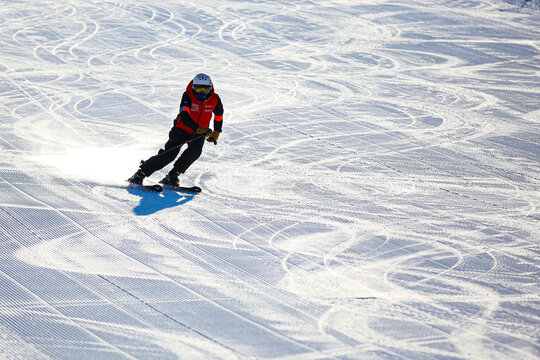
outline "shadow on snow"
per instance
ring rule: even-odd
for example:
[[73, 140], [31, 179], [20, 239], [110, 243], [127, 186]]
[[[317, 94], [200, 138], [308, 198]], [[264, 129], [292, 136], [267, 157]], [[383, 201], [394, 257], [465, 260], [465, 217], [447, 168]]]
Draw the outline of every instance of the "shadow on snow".
[[196, 194], [190, 194], [174, 191], [170, 191], [164, 190], [163, 192], [159, 193], [145, 191], [128, 187], [127, 190], [130, 194], [141, 197], [140, 202], [133, 210], [134, 213], [139, 216], [150, 215], [164, 209], [173, 207], [184, 204], [192, 200]]

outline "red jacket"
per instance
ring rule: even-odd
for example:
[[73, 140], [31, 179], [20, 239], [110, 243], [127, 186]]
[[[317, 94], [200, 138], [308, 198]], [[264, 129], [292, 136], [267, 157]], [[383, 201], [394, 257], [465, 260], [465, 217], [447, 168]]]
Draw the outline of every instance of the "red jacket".
[[180, 111], [177, 117], [175, 126], [180, 128], [190, 134], [195, 134], [196, 130], [199, 126], [209, 128], [212, 117], [212, 113], [214, 113], [214, 131], [221, 131], [223, 116], [223, 108], [219, 96], [215, 93], [213, 87], [211, 90], [210, 95], [205, 101], [199, 101], [193, 92], [192, 87], [193, 80], [187, 86], [186, 91], [184, 92], [180, 106]]

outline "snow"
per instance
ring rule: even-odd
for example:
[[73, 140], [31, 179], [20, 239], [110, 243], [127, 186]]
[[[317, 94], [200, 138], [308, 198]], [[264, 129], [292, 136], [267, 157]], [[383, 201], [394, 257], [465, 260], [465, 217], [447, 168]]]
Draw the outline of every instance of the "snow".
[[[248, 1], [54, 1], [3, 0], [0, 12], [0, 297], [0, 359], [539, 359], [540, 355], [539, 211], [540, 99], [540, 4], [537, 0], [427, 1], [376, 0]], [[187, 82], [200, 71], [210, 74], [225, 106], [224, 127], [217, 146], [207, 144], [201, 157], [181, 179], [184, 185], [201, 185], [202, 194], [148, 193], [126, 188], [123, 181], [164, 144]], [[151, 176], [150, 182], [159, 181], [169, 167]]]

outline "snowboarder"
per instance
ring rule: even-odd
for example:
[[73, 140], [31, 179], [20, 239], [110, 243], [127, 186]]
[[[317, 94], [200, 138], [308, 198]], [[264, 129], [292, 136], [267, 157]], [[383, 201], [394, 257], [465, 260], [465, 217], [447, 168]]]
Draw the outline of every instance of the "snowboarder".
[[[144, 178], [161, 169], [173, 161], [180, 152], [181, 145], [187, 142], [188, 146], [176, 161], [168, 174], [160, 181], [165, 185], [179, 186], [178, 176], [186, 171], [201, 155], [205, 137], [207, 141], [216, 144], [222, 130], [223, 112], [223, 107], [220, 97], [215, 93], [211, 79], [208, 75], [200, 73], [196, 75], [186, 88], [181, 100], [179, 113], [174, 120], [173, 126], [169, 133], [169, 138], [163, 149], [159, 150], [157, 154], [142, 162], [137, 172], [127, 180], [134, 184], [142, 184]], [[214, 116], [214, 131], [209, 128], [212, 112]]]

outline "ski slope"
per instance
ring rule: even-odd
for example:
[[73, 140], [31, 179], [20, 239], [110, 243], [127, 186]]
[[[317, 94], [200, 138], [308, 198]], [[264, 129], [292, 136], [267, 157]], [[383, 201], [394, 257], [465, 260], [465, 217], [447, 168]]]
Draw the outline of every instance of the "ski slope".
[[[538, 0], [493, 0], [405, 1], [399, 0], [223, 1], [57, 1], [1, 0], [0, 17], [0, 359], [540, 359], [539, 159], [540, 155], [540, 6]], [[123, 181], [164, 144], [186, 84], [199, 72], [209, 73], [225, 107], [223, 132], [217, 146], [206, 144], [202, 156], [181, 178], [181, 184], [202, 186], [203, 192], [197, 195], [166, 191], [159, 194], [127, 189]], [[148, 179], [157, 183], [169, 166]]]

